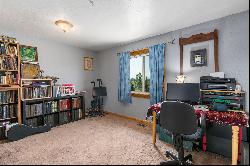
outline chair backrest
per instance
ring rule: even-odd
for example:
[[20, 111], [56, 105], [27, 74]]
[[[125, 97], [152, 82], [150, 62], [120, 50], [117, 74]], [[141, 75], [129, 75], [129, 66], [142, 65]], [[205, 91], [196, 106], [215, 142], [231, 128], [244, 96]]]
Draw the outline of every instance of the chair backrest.
[[93, 90], [93, 94], [91, 94], [95, 97], [102, 96], [107, 96], [107, 92], [106, 87], [94, 87]]
[[161, 104], [160, 121], [160, 123], [161, 127], [167, 130], [172, 133], [179, 134], [190, 135], [194, 134], [197, 130], [198, 127], [197, 118], [195, 114], [193, 106], [189, 105], [190, 104], [180, 102], [172, 101], [166, 101]]

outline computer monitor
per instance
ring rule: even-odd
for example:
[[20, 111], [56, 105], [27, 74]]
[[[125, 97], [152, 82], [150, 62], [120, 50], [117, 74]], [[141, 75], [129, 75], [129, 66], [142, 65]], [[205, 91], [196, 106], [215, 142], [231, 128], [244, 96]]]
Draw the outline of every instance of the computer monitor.
[[180, 84], [174, 83], [168, 83], [167, 86], [167, 92], [166, 97], [167, 95], [167, 100], [172, 101], [179, 101], [186, 102], [192, 104], [196, 104], [199, 102], [200, 98], [200, 84], [198, 83], [178, 83]]

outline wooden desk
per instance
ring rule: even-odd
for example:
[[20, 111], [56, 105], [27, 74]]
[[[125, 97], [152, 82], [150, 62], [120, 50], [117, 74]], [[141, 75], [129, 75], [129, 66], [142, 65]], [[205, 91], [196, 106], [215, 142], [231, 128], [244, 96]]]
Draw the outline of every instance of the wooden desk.
[[[239, 136], [238, 138], [239, 132], [239, 126], [232, 126], [232, 165], [237, 165], [238, 158], [238, 154]], [[153, 143], [155, 146], [156, 142], [156, 113], [157, 112], [153, 111], [153, 115], [152, 130], [152, 137]]]

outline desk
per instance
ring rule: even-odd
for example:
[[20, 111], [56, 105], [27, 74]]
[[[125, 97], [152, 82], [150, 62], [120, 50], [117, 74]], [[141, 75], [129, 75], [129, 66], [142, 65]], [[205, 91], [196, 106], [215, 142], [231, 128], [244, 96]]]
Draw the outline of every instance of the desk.
[[[206, 120], [208, 121], [232, 126], [232, 165], [237, 165], [238, 155], [238, 154], [239, 148], [238, 150], [239, 142], [239, 133], [240, 127], [249, 127], [248, 121], [248, 117], [247, 115], [243, 113], [229, 112], [223, 112], [209, 111], [195, 110], [195, 113], [197, 117], [200, 117], [202, 114], [205, 115]], [[152, 105], [148, 110], [152, 111], [153, 119], [152, 130], [152, 134], [153, 144], [157, 143], [156, 142], [156, 122], [157, 114], [159, 115], [160, 110], [161, 106], [161, 103], [157, 103], [159, 104]]]

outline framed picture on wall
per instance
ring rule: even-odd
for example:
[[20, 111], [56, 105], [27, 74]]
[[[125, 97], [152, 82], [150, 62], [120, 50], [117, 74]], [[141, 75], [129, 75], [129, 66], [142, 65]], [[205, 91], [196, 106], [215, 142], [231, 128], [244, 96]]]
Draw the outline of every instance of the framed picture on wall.
[[207, 49], [205, 48], [203, 49], [202, 49], [191, 51], [191, 55], [190, 62], [192, 67], [198, 67], [207, 66]]
[[84, 70], [91, 71], [93, 71], [93, 58], [91, 57], [84, 57]]
[[38, 56], [37, 47], [28, 46], [24, 45], [20, 45], [20, 50], [21, 62], [38, 62]]
[[39, 78], [40, 74], [40, 68], [39, 64], [32, 64], [28, 63], [24, 63], [22, 64], [21, 65], [21, 77], [26, 79], [30, 79]]

